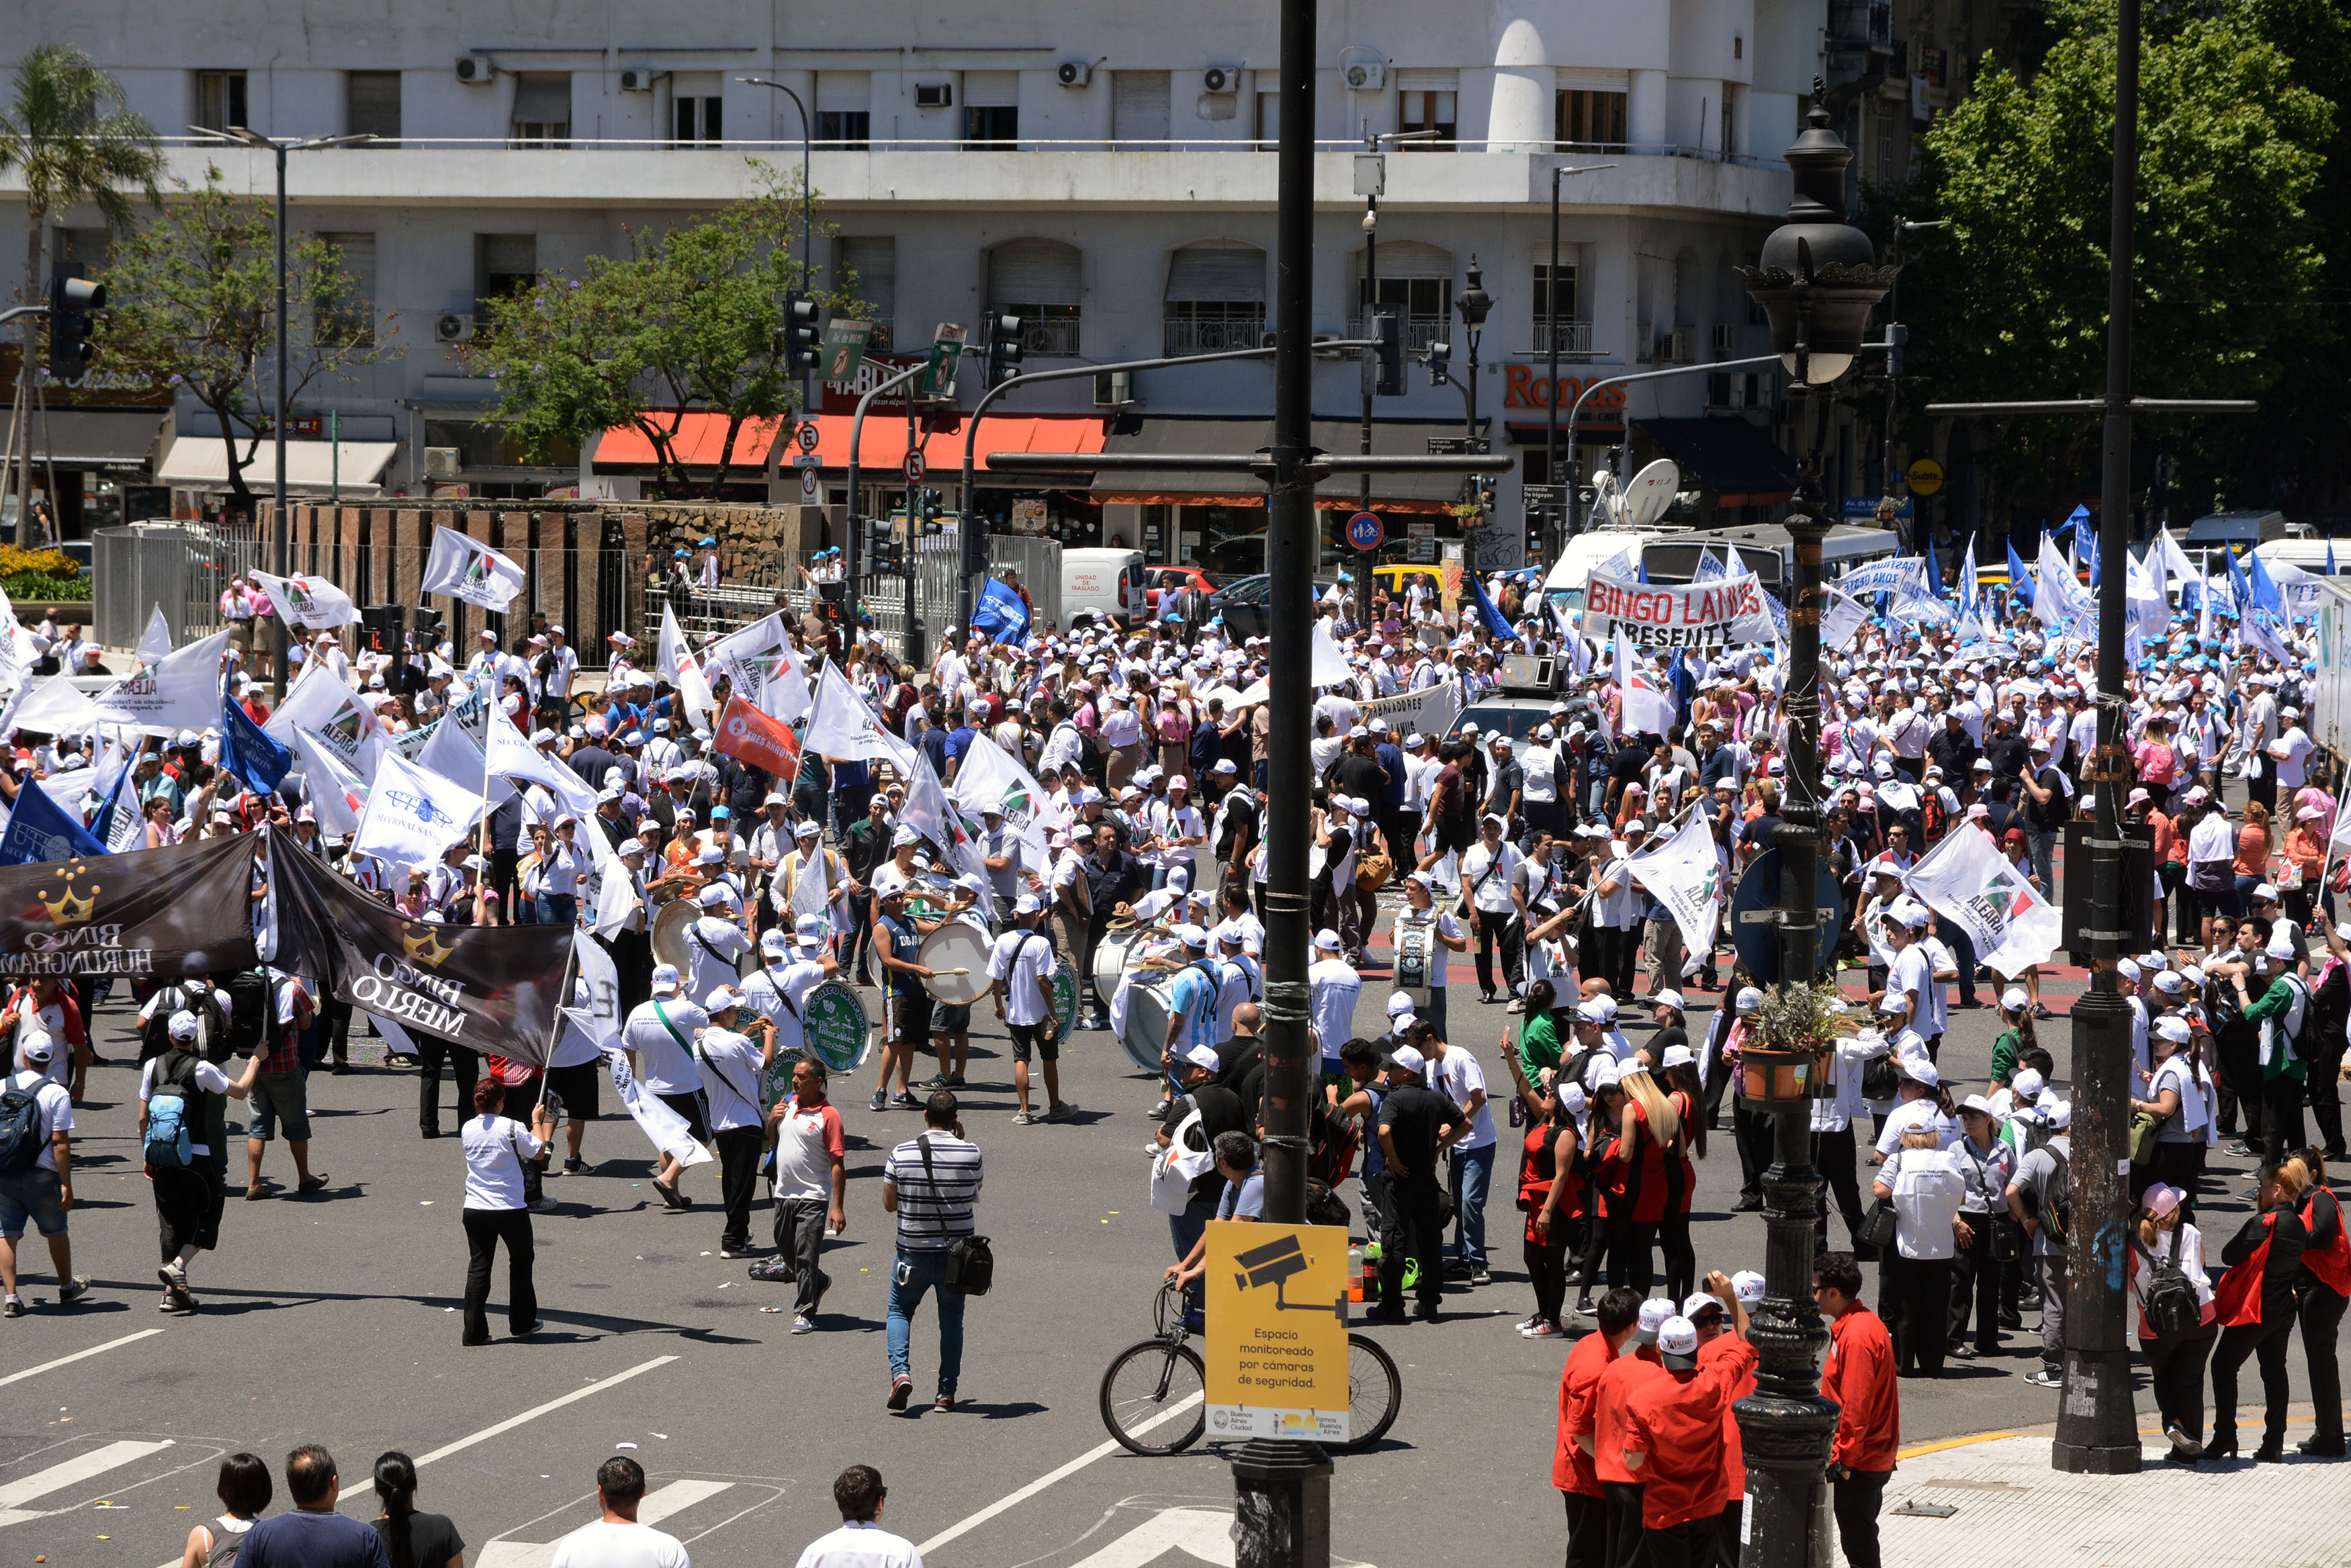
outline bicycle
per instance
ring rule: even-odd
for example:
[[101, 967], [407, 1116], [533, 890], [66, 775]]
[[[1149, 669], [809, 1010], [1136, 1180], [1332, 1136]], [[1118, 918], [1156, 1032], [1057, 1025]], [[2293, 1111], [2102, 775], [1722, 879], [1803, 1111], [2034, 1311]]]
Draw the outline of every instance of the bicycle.
[[[1180, 1287], [1172, 1279], [1162, 1283], [1155, 1306], [1156, 1334], [1121, 1350], [1105, 1371], [1097, 1397], [1103, 1422], [1114, 1439], [1134, 1453], [1149, 1457], [1179, 1454], [1197, 1440], [1206, 1429], [1205, 1368], [1200, 1355], [1186, 1343], [1194, 1331], [1186, 1320]], [[1388, 1432], [1401, 1407], [1401, 1379], [1394, 1360], [1375, 1341], [1352, 1331], [1349, 1334], [1349, 1439], [1323, 1445], [1332, 1452], [1350, 1453], [1368, 1449]], [[1157, 1433], [1171, 1428], [1163, 1440]]]

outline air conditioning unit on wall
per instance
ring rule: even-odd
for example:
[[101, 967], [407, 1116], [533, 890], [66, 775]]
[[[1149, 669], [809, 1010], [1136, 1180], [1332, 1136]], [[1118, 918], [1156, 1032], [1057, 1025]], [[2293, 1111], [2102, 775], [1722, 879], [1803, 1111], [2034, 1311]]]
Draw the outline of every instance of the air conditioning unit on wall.
[[1090, 84], [1093, 69], [1092, 63], [1080, 60], [1062, 61], [1056, 67], [1056, 78], [1059, 84], [1066, 88], [1084, 88]]
[[914, 90], [915, 107], [919, 109], [941, 109], [953, 107], [953, 88], [950, 82], [916, 83]]
[[650, 69], [641, 68], [629, 68], [619, 72], [619, 89], [625, 93], [651, 93], [653, 89], [657, 73]]
[[1208, 67], [1201, 74], [1201, 91], [1210, 95], [1224, 95], [1238, 92], [1239, 71], [1238, 67], [1218, 66]]
[[456, 59], [455, 68], [456, 79], [461, 83], [470, 85], [486, 85], [495, 78], [496, 68], [491, 61], [476, 57], [466, 57]]
[[1125, 409], [1134, 402], [1132, 391], [1132, 372], [1121, 370], [1097, 373], [1093, 378], [1094, 405], [1099, 408]]
[[475, 318], [469, 314], [447, 313], [436, 318], [434, 328], [435, 340], [442, 343], [460, 343], [471, 340], [475, 337], [476, 328]]
[[424, 477], [434, 479], [454, 479], [459, 476], [461, 467], [459, 449], [455, 447], [425, 447], [423, 451]]

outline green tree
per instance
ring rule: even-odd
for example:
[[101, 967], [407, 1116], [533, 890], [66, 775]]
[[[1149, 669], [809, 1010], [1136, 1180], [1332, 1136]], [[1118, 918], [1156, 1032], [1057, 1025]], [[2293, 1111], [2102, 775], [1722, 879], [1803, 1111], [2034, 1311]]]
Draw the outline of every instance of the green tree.
[[[1925, 173], [1913, 188], [1873, 205], [1951, 220], [1907, 270], [1901, 297], [1913, 332], [1909, 368], [1938, 400], [2093, 397], [2104, 387], [2116, 47], [2114, 0], [2051, 0], [2047, 17], [2053, 41], [2030, 82], [1988, 57], [1970, 97], [1937, 123], [1925, 140]], [[2303, 309], [2322, 273], [2319, 230], [2307, 210], [2334, 124], [2330, 103], [2296, 79], [2295, 61], [2263, 30], [2294, 5], [2175, 8], [2151, 19], [2142, 44], [2133, 350], [2138, 389], [2149, 396], [2259, 397], [2299, 346]], [[2099, 437], [2095, 418], [2031, 418], [1995, 431], [1993, 474], [2012, 501], [2062, 514], [2082, 484], [2094, 482]]]
[[[590, 257], [576, 276], [559, 269], [544, 273], [528, 287], [486, 303], [486, 325], [465, 352], [469, 367], [497, 380], [500, 396], [488, 420], [538, 462], [555, 450], [616, 428], [631, 428], [644, 436], [655, 453], [659, 486], [668, 494], [717, 493], [762, 443], [746, 440], [747, 427], [764, 432], [799, 404], [799, 373], [785, 363], [785, 296], [808, 289], [808, 268], [791, 249], [800, 226], [802, 192], [753, 159], [759, 184], [757, 194], [671, 230], [630, 230], [626, 255]], [[726, 431], [706, 486], [691, 479], [680, 439], [687, 413], [722, 414]], [[853, 307], [845, 294], [812, 293], [831, 311]]]
[[[272, 434], [277, 359], [275, 337], [276, 216], [272, 207], [225, 190], [218, 167], [207, 167], [204, 185], [166, 206], [164, 214], [120, 244], [106, 271], [109, 301], [99, 339], [110, 370], [183, 391], [215, 416], [225, 440], [235, 508], [250, 515], [255, 498], [245, 476], [264, 438]], [[288, 234], [287, 407], [296, 406], [304, 389], [326, 376], [348, 380], [350, 368], [376, 361], [392, 334], [391, 318], [380, 325], [334, 246], [314, 234]]]

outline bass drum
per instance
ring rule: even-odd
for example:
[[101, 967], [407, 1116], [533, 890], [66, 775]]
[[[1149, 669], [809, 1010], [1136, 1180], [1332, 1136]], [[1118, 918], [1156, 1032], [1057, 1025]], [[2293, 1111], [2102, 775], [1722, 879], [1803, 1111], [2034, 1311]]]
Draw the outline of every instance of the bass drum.
[[690, 931], [701, 912], [697, 903], [691, 899], [677, 899], [660, 907], [653, 916], [650, 936], [650, 944], [655, 962], [674, 965], [683, 974], [688, 971], [690, 964]]
[[[862, 1066], [872, 1051], [876, 1032], [862, 995], [852, 987], [839, 980], [827, 980], [811, 988], [803, 1002], [801, 1012], [803, 1049], [837, 1075], [852, 1073]], [[784, 1070], [785, 1088], [789, 1090], [789, 1064], [785, 1054], [779, 1053], [776, 1064]]]
[[957, 919], [945, 923], [921, 940], [917, 961], [925, 967], [935, 971], [965, 970], [961, 974], [942, 973], [923, 982], [935, 1000], [948, 1005], [969, 1005], [987, 994], [991, 985], [987, 971], [992, 945], [985, 929]]
[[1121, 1043], [1138, 1067], [1155, 1076], [1163, 1071], [1162, 1063], [1173, 1006], [1174, 980], [1172, 976], [1151, 981], [1140, 972], [1130, 979], [1123, 1012], [1123, 1027], [1120, 1032]]
[[1092, 966], [1092, 978], [1101, 1006], [1107, 1008], [1123, 974], [1128, 953], [1140, 934], [1137, 929], [1131, 928], [1106, 931], [1097, 945]]

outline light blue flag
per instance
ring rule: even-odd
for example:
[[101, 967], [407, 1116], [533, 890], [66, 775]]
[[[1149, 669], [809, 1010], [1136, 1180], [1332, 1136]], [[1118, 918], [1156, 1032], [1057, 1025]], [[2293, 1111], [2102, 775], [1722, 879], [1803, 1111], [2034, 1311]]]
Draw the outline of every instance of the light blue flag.
[[980, 598], [973, 610], [972, 628], [990, 637], [992, 641], [1019, 643], [1027, 638], [1029, 627], [1029, 612], [1017, 592], [991, 576], [985, 582]]
[[16, 866], [106, 855], [106, 846], [73, 818], [44, 789], [28, 780], [18, 791], [0, 839], [0, 866]]
[[2252, 607], [2283, 618], [2284, 610], [2282, 595], [2275, 582], [2271, 576], [2257, 552], [2248, 551], [2248, 584]]

